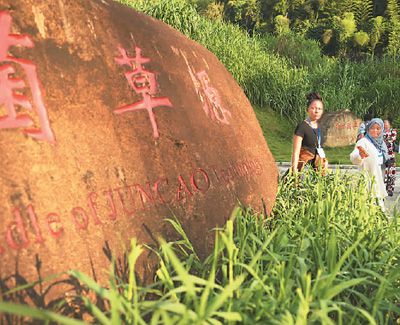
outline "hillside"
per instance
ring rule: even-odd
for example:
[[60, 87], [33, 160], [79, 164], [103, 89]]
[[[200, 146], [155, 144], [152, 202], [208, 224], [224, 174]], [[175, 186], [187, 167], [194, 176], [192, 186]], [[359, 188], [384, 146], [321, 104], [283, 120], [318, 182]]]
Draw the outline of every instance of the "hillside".
[[[122, 3], [163, 21], [213, 52], [230, 72], [244, 91], [254, 107], [268, 143], [277, 161], [290, 161], [291, 135], [297, 122], [304, 118], [306, 106], [304, 95], [311, 91], [317, 91], [323, 96], [326, 111], [336, 111], [348, 109], [361, 118], [367, 111], [382, 118], [394, 117], [394, 127], [400, 127], [400, 105], [400, 67], [396, 56], [387, 56], [379, 58], [373, 56], [357, 61], [344, 58], [329, 57], [323, 54], [319, 42], [306, 38], [300, 33], [291, 32], [282, 35], [272, 34], [249, 34], [238, 26], [224, 21], [210, 19], [198, 13], [189, 0], [155, 0], [151, 1], [137, 0], [118, 0]], [[348, 156], [352, 147], [336, 149], [327, 149], [326, 152], [330, 163], [349, 164]]]
[[[295, 126], [286, 119], [269, 108], [265, 108], [261, 109], [257, 107], [254, 107], [255, 112], [269, 147], [277, 162], [289, 162], [291, 157], [292, 141], [293, 131]], [[350, 147], [334, 148], [325, 148], [325, 149], [329, 162], [335, 164], [350, 164], [349, 154], [353, 148], [351, 145]]]

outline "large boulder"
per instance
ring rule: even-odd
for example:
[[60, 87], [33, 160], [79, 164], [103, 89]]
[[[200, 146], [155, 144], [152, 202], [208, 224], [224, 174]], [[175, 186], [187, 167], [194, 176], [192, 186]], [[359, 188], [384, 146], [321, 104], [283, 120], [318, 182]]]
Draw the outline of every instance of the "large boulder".
[[[230, 74], [212, 53], [165, 24], [112, 1], [102, 0], [0, 0], [0, 53], [1, 59], [0, 82], [0, 144], [2, 168], [0, 179], [0, 274], [2, 291], [22, 283], [36, 280], [71, 269], [78, 269], [93, 276], [101, 283], [106, 283], [111, 256], [121, 257], [129, 246], [130, 239], [136, 237], [140, 243], [156, 245], [159, 236], [169, 239], [175, 234], [164, 219], [177, 217], [201, 257], [210, 252], [214, 235], [212, 229], [225, 223], [238, 202], [258, 208], [264, 200], [267, 212], [272, 208], [277, 190], [278, 171], [248, 99]], [[138, 267], [138, 274], [145, 282], [153, 274], [150, 264], [145, 258]], [[58, 291], [55, 284], [50, 291]]]
[[347, 146], [355, 144], [357, 136], [358, 129], [362, 121], [353, 113], [348, 110], [342, 110], [344, 111], [330, 112], [325, 112], [320, 120], [319, 124], [320, 124], [323, 136], [323, 145], [326, 147], [340, 147]]

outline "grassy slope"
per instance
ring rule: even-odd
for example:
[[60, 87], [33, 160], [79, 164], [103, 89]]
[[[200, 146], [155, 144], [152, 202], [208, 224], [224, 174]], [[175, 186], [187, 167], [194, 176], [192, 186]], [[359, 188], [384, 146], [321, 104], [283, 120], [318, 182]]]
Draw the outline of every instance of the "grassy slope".
[[257, 107], [254, 107], [255, 112], [269, 147], [269, 148], [274, 156], [276, 161], [290, 161], [292, 145], [292, 140], [293, 126], [284, 118], [269, 108], [265, 108], [261, 109]]
[[[255, 112], [269, 147], [276, 161], [282, 161], [286, 162], [290, 161], [292, 146], [292, 139], [294, 127], [288, 120], [280, 116], [270, 108], [265, 108], [261, 109], [257, 107], [254, 107]], [[334, 148], [324, 148], [329, 162], [336, 164], [350, 164], [349, 155], [353, 149], [353, 145], [348, 147]]]
[[[272, 36], [261, 39], [250, 37], [237, 26], [209, 20], [197, 13], [194, 7], [182, 0], [117, 0], [123, 3], [163, 21], [183, 33], [188, 37], [204, 46], [214, 53], [232, 74], [238, 83], [245, 91], [250, 101], [263, 109], [255, 109], [269, 146], [277, 161], [289, 161], [291, 156], [292, 138], [294, 127], [288, 120], [295, 121], [304, 114], [303, 101], [304, 94], [317, 85], [320, 92], [325, 93], [325, 104], [333, 110], [345, 107], [352, 107], [356, 109], [353, 102], [360, 104], [363, 110], [369, 105], [362, 95], [361, 103], [354, 96], [357, 91], [352, 91], [360, 86], [360, 80], [355, 77], [360, 75], [365, 76], [361, 85], [367, 81], [376, 79], [376, 71], [382, 70], [380, 63], [373, 69], [369, 69], [370, 65], [359, 65], [359, 69], [353, 71], [354, 66], [349, 63], [342, 66], [336, 61], [322, 57], [317, 43], [292, 35], [289, 43], [279, 44], [283, 40], [278, 40]], [[349, 157], [352, 147], [326, 149], [328, 159], [331, 163], [350, 164]], [[397, 89], [394, 83], [385, 81], [379, 89], [387, 90], [390, 94], [395, 93], [392, 89]], [[271, 102], [275, 103], [274, 111], [286, 115], [287, 121], [265, 106]], [[378, 96], [374, 96], [374, 104], [378, 97], [392, 98], [384, 92]], [[390, 107], [391, 99], [389, 102], [377, 107]], [[382, 65], [382, 67], [391, 67], [391, 62]], [[278, 47], [285, 50], [276, 51]], [[285, 43], [289, 40], [285, 37]]]

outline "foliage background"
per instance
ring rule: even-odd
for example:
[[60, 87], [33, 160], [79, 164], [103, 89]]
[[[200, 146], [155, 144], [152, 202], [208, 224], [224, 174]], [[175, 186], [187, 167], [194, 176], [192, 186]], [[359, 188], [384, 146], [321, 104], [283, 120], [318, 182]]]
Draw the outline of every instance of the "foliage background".
[[237, 24], [250, 33], [272, 33], [279, 35], [293, 31], [308, 38], [320, 42], [325, 54], [344, 57], [362, 58], [368, 55], [377, 55], [381, 56], [386, 54], [395, 55], [399, 54], [399, 47], [400, 43], [398, 38], [400, 10], [399, 1], [393, 0], [283, 0], [190, 0], [206, 17], [225, 20]]
[[[308, 36], [315, 29], [317, 25], [345, 14], [347, 18], [336, 22], [343, 32], [352, 26], [354, 35], [356, 30], [350, 16], [358, 17], [361, 13], [350, 12], [349, 18], [343, 6], [335, 1], [318, 8], [325, 8], [324, 14], [314, 10], [312, 16], [311, 25], [300, 15], [300, 7], [293, 7], [295, 3], [310, 3], [305, 1], [275, 1], [273, 6], [266, 1], [236, 1], [218, 2], [187, 0], [119, 0], [122, 2], [161, 20], [179, 30], [190, 38], [202, 44], [217, 56], [239, 83], [254, 106], [264, 108], [269, 107], [286, 118], [293, 124], [304, 118], [306, 105], [305, 94], [313, 90], [322, 93], [327, 111], [349, 109], [361, 117], [368, 111], [383, 118], [400, 116], [400, 69], [397, 52], [390, 50], [395, 48], [394, 41], [400, 37], [398, 32], [392, 31], [393, 41], [389, 42], [389, 34], [381, 35], [373, 52], [361, 51], [355, 56], [349, 49], [355, 48], [349, 32], [342, 35], [332, 31], [332, 38], [338, 37], [337, 45], [338, 51], [326, 55], [328, 43], [324, 44], [322, 38]], [[373, 5], [374, 10], [370, 20], [377, 18], [373, 14], [387, 14], [383, 20], [386, 25], [394, 25], [388, 22], [390, 17], [388, 6]], [[254, 18], [248, 18], [251, 3], [258, 9], [252, 14], [269, 12], [270, 16], [261, 16], [254, 22]], [[277, 8], [286, 8], [286, 14], [276, 20], [273, 14], [279, 12]], [[393, 12], [398, 12], [397, 2], [393, 2]], [[220, 16], [210, 13], [210, 9], [220, 12]], [[279, 20], [279, 30], [272, 29]], [[286, 26], [284, 17], [291, 20]], [[255, 24], [246, 25], [250, 19]], [[398, 118], [394, 126], [400, 126]], [[296, 20], [293, 13], [299, 13]], [[283, 3], [291, 3], [286, 7]]]

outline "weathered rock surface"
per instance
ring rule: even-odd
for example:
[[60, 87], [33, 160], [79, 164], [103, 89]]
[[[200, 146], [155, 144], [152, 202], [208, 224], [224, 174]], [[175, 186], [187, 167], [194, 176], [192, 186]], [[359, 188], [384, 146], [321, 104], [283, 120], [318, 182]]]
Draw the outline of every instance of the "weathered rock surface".
[[358, 118], [351, 112], [347, 110], [342, 111], [334, 112], [328, 112], [324, 113], [320, 121], [323, 137], [323, 145], [327, 147], [338, 147], [347, 146], [355, 144], [356, 140], [357, 134], [358, 129], [362, 121]]
[[[240, 87], [213, 54], [163, 23], [111, 1], [77, 0], [0, 0], [0, 117], [0, 156], [2, 167], [0, 179], [0, 272], [2, 291], [24, 282], [30, 282], [70, 269], [78, 269], [106, 284], [111, 254], [120, 258], [128, 246], [130, 238], [136, 237], [140, 243], [155, 245], [158, 236], [170, 238], [174, 233], [163, 219], [176, 215], [201, 256], [207, 255], [214, 235], [211, 229], [224, 224], [238, 201], [259, 208], [263, 199], [269, 212], [273, 205], [277, 189], [277, 169], [250, 104]], [[152, 270], [145, 257], [137, 268], [143, 281], [148, 281]], [[36, 286], [30, 300], [41, 306], [45, 294]], [[125, 265], [121, 263], [119, 271], [123, 274]], [[55, 285], [47, 295], [58, 291]]]

